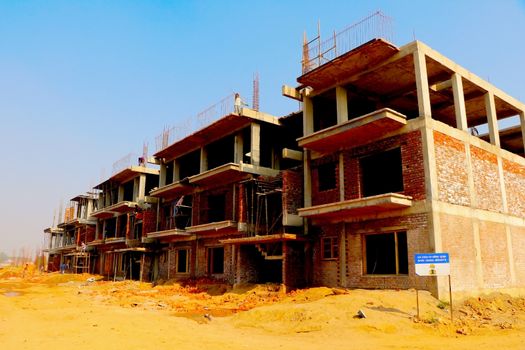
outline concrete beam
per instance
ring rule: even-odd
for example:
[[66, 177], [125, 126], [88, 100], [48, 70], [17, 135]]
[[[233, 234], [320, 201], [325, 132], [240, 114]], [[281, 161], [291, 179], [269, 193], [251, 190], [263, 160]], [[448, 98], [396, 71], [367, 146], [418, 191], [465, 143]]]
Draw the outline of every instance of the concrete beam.
[[456, 127], [461, 130], [466, 131], [468, 130], [468, 125], [466, 115], [466, 111], [464, 95], [463, 87], [462, 78], [458, 73], [454, 73], [450, 81], [452, 85], [454, 99], [454, 103], [456, 120]]
[[420, 116], [424, 116], [427, 118], [431, 118], [431, 109], [429, 89], [425, 55], [423, 51], [418, 49], [413, 53], [414, 65], [414, 70], [417, 89], [418, 107]]
[[452, 79], [450, 79], [445, 81], [430, 85], [429, 88], [434, 91], [436, 92], [448, 89], [452, 87], [453, 85]]
[[286, 148], [283, 148], [282, 153], [282, 157], [285, 159], [289, 159], [293, 160], [302, 161], [303, 159], [303, 152], [290, 149]]
[[282, 88], [282, 95], [286, 97], [287, 97], [300, 101], [303, 99], [301, 93], [295, 88], [285, 85], [283, 85]]
[[337, 118], [337, 123], [340, 124], [345, 122], [348, 121], [348, 112], [347, 93], [346, 89], [341, 86], [337, 86], [336, 89], [336, 96]]
[[500, 142], [498, 126], [497, 119], [494, 95], [493, 93], [489, 91], [484, 95], [486, 112], [487, 114], [487, 120], [489, 131], [490, 143], [500, 148]]

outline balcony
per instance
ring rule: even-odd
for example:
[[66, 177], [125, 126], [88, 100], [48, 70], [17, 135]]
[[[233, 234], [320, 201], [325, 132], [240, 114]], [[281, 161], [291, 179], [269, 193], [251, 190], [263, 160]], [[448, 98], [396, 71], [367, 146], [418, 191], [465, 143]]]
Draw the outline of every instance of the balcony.
[[353, 147], [365, 144], [377, 139], [383, 138], [385, 134], [396, 130], [406, 125], [406, 116], [388, 108], [384, 108], [351, 120], [330, 127], [300, 138], [297, 140], [300, 147], [315, 151], [322, 153], [330, 153], [345, 148]]
[[412, 197], [395, 193], [388, 193], [373, 196], [325, 204], [299, 209], [299, 216], [315, 220], [329, 221], [332, 220], [342, 220], [378, 214], [390, 211], [408, 208], [412, 206]]
[[96, 211], [91, 214], [91, 216], [101, 219], [105, 219], [113, 217], [115, 213], [123, 213], [131, 211], [140, 205], [136, 202], [130, 201], [120, 201], [115, 204], [105, 207]]
[[181, 180], [159, 188], [153, 189], [150, 193], [151, 196], [163, 198], [173, 198], [191, 193], [193, 189], [193, 187], [189, 185], [187, 180]]
[[223, 234], [228, 233], [238, 232], [237, 226], [238, 228], [237, 222], [229, 220], [222, 221], [214, 222], [198, 225], [192, 226], [186, 228], [186, 232], [191, 233], [207, 234], [212, 233], [219, 233]]

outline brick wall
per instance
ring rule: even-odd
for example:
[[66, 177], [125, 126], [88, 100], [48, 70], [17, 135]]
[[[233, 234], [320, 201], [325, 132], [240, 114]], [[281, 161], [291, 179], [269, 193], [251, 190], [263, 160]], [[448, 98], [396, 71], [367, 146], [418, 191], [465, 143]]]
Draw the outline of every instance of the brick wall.
[[142, 212], [143, 222], [143, 227], [142, 236], [145, 237], [147, 233], [154, 232], [156, 231], [156, 210], [152, 208], [150, 209], [145, 210]]
[[481, 221], [479, 225], [479, 230], [483, 278], [483, 288], [496, 288], [507, 287], [511, 284], [507, 245], [507, 241], [505, 225], [486, 221]]
[[[425, 185], [424, 162], [421, 133], [420, 130], [398, 135], [382, 140], [362, 146], [343, 151], [345, 186], [345, 199], [353, 199], [361, 197], [361, 175], [359, 162], [359, 158], [367, 155], [400, 147], [401, 151], [404, 194], [411, 196], [416, 200], [425, 199]], [[314, 178], [312, 172], [312, 184]]]
[[525, 217], [525, 167], [510, 161], [503, 159], [504, 182], [505, 186], [509, 213], [513, 215]]
[[224, 186], [210, 190], [205, 191], [194, 194], [193, 211], [193, 225], [199, 225], [204, 224], [209, 222], [208, 217], [208, 211], [209, 207], [208, 202], [208, 196], [212, 195], [216, 195], [225, 194], [225, 220], [234, 220], [233, 215], [233, 208], [235, 204], [233, 196], [233, 185], [229, 184], [231, 185]]
[[516, 284], [523, 286], [525, 285], [525, 227], [511, 227], [511, 235], [512, 249], [513, 259], [516, 276]]
[[323, 259], [322, 242], [322, 238], [331, 237], [339, 238], [342, 233], [343, 228], [342, 224], [334, 224], [332, 225], [323, 225], [318, 228], [318, 237], [315, 241], [313, 248], [314, 263], [313, 268], [313, 285], [335, 286], [339, 286], [339, 259], [331, 260], [327, 260]]
[[[317, 159], [311, 161], [311, 187], [312, 205], [319, 205], [328, 203], [339, 202], [339, 163], [337, 153]], [[336, 185], [334, 189], [319, 191], [319, 177], [318, 168], [319, 166], [328, 163], [335, 163], [335, 175]]]
[[439, 200], [453, 204], [469, 206], [470, 202], [468, 179], [466, 150], [464, 145], [461, 141], [439, 132], [434, 131], [435, 155], [438, 184]]
[[[407, 216], [397, 217], [346, 224], [346, 264], [347, 268], [346, 273], [346, 286], [354, 288], [395, 288], [406, 289], [415, 287], [430, 290], [434, 284], [432, 278], [416, 276], [413, 259], [415, 253], [430, 252], [428, 218], [427, 214], [416, 214]], [[364, 252], [364, 235], [356, 232], [366, 227], [372, 234], [375, 228], [379, 231], [389, 227], [393, 227], [392, 231], [406, 231], [407, 235], [408, 263], [408, 275], [393, 275], [387, 276], [381, 275], [363, 275], [366, 258], [363, 254]], [[389, 230], [382, 232], [389, 232]]]
[[477, 282], [476, 264], [475, 243], [472, 223], [472, 219], [459, 216], [444, 214], [439, 215], [441, 230], [441, 234], [443, 250], [450, 254], [451, 266], [451, 279], [454, 290], [462, 291], [463, 290], [475, 289], [478, 287]]
[[[205, 239], [199, 239], [197, 248], [196, 249], [196, 256], [197, 266], [195, 272], [195, 277], [210, 276], [220, 280], [225, 280], [233, 283], [235, 278], [235, 271], [234, 258], [232, 255], [232, 245], [223, 245], [219, 242], [219, 238], [207, 238]], [[220, 247], [224, 247], [224, 274], [218, 274], [210, 275], [207, 270], [207, 248], [214, 247]]]
[[290, 169], [282, 171], [282, 190], [283, 211], [292, 214], [297, 215], [297, 210], [303, 206], [303, 176], [302, 167], [295, 169]]
[[476, 147], [470, 146], [474, 184], [479, 208], [489, 210], [501, 212], [503, 211], [502, 201], [498, 171], [497, 161], [497, 157], [493, 154]]
[[284, 272], [283, 277], [283, 282], [288, 289], [292, 289], [306, 286], [304, 244], [300, 242], [286, 242], [286, 252], [284, 261], [285, 263], [283, 267]]

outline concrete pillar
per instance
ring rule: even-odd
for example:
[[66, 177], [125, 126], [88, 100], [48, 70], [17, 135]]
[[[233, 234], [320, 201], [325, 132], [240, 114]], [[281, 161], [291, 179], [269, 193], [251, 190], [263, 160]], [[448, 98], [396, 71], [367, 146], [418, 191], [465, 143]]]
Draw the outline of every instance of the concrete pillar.
[[429, 89], [428, 82], [428, 78], [426, 66], [425, 54], [420, 50], [418, 50], [413, 53], [415, 76], [417, 91], [418, 102], [419, 116], [424, 116], [427, 118], [431, 118], [431, 109]]
[[340, 286], [342, 287], [346, 287], [347, 282], [346, 277], [346, 272], [347, 268], [346, 263], [346, 226], [343, 222], [340, 236], [339, 247], [339, 254], [340, 276], [339, 275], [340, 282]]
[[340, 86], [336, 86], [336, 96], [337, 118], [337, 123], [339, 124], [343, 123], [348, 120], [348, 110], [347, 93], [346, 89]]
[[489, 129], [490, 143], [500, 148], [500, 143], [498, 126], [497, 119], [494, 96], [492, 92], [487, 92], [484, 96], [488, 127]]
[[303, 97], [303, 136], [311, 135], [314, 131], [314, 123], [313, 108], [313, 104], [311, 98], [304, 96]]
[[238, 164], [239, 164], [243, 162], [243, 147], [244, 143], [242, 130], [234, 136], [234, 162]]
[[172, 168], [173, 174], [173, 182], [176, 182], [181, 180], [180, 177], [180, 161], [177, 159], [176, 158], [173, 162], [173, 170]]
[[310, 155], [308, 150], [306, 150], [305, 149], [303, 158], [304, 168], [304, 207], [311, 207], [312, 205], [311, 190], [311, 174], [310, 159]]
[[458, 73], [454, 73], [451, 78], [453, 94], [454, 98], [454, 102], [456, 121], [456, 127], [461, 130], [466, 131], [468, 130], [468, 125], [466, 115], [466, 111], [462, 81], [462, 77]]
[[256, 123], [252, 123], [251, 126], [251, 145], [250, 149], [251, 159], [251, 164], [255, 166], [259, 166], [260, 164], [260, 125]]
[[124, 200], [124, 187], [121, 183], [121, 185], [119, 185], [118, 190], [118, 195], [117, 202], [120, 202]]
[[525, 150], [525, 111], [521, 111], [519, 114], [521, 128], [522, 134], [522, 138], [524, 146], [524, 152]]
[[146, 195], [145, 191], [146, 187], [146, 174], [142, 174], [139, 176], [138, 185], [138, 201], [144, 201]]
[[167, 168], [164, 162], [161, 162], [160, 166], [159, 183], [159, 187], [162, 187], [166, 185], [166, 177]]
[[205, 147], [201, 147], [200, 158], [200, 173], [202, 173], [208, 170], [207, 151]]
[[340, 153], [339, 156], [338, 172], [339, 186], [339, 200], [344, 202], [345, 198], [345, 186], [344, 165], [344, 157], [343, 153]]

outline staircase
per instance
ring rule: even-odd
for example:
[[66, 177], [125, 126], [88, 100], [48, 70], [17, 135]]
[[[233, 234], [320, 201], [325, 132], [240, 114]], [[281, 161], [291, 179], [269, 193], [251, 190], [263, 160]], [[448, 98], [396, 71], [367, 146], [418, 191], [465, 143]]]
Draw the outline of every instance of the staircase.
[[255, 245], [257, 249], [261, 254], [263, 256], [265, 260], [282, 260], [283, 258], [282, 251], [282, 247], [281, 243], [260, 243], [262, 244], [257, 244]]

